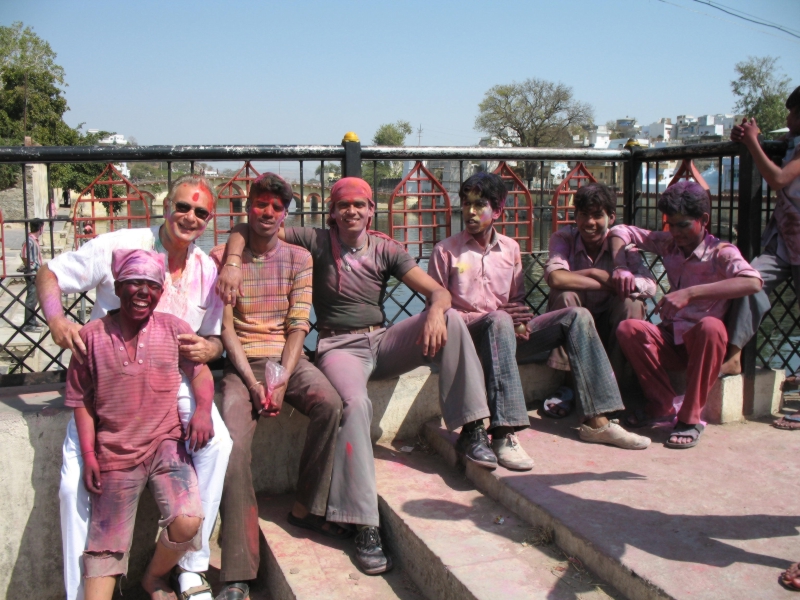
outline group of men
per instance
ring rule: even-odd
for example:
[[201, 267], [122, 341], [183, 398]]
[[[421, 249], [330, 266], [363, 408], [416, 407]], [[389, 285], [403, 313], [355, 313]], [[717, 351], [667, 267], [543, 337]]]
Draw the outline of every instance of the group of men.
[[[153, 598], [175, 598], [170, 584], [187, 598], [213, 600], [203, 573], [208, 569], [208, 541], [218, 508], [222, 519], [221, 600], [246, 599], [259, 565], [257, 507], [250, 468], [252, 440], [259, 418], [279, 415], [285, 401], [310, 419], [289, 523], [341, 540], [355, 535], [355, 560], [365, 574], [381, 574], [393, 566], [380, 539], [378, 504], [370, 429], [372, 410], [367, 381], [395, 377], [423, 364], [438, 364], [440, 411], [448, 430], [460, 430], [457, 447], [465, 459], [490, 469], [530, 470], [535, 465], [516, 435], [530, 423], [517, 364], [540, 359], [570, 373], [571, 386], [544, 402], [543, 415], [559, 419], [578, 409], [581, 441], [645, 450], [651, 439], [627, 430], [664, 419], [676, 423], [665, 446], [682, 450], [697, 445], [703, 430], [702, 412], [711, 384], [721, 374], [738, 371], [738, 354], [767, 310], [764, 271], [750, 266], [735, 247], [709, 234], [709, 195], [697, 183], [684, 181], [667, 188], [658, 201], [670, 231], [654, 232], [615, 223], [616, 195], [602, 183], [584, 186], [575, 194], [575, 224], [552, 235], [545, 277], [551, 291], [548, 313], [535, 317], [528, 306], [519, 244], [494, 230], [508, 193], [500, 176], [478, 172], [459, 189], [465, 229], [435, 246], [426, 273], [397, 241], [369, 228], [376, 208], [370, 186], [362, 178], [344, 177], [331, 188], [327, 229], [283, 226], [294, 192], [283, 178], [268, 172], [251, 183], [246, 207], [248, 219], [207, 256], [194, 243], [214, 214], [215, 194], [202, 175], [178, 178], [166, 198], [163, 226], [104, 234], [42, 266], [36, 280], [40, 302], [55, 342], [73, 352], [67, 396], [76, 413], [65, 438], [60, 496], [67, 598], [111, 598], [107, 582], [126, 570], [132, 530], [104, 537], [97, 513], [107, 516], [115, 503], [100, 498], [116, 485], [118, 469], [140, 469], [126, 477], [161, 491], [164, 535], [143, 583]], [[160, 427], [160, 437], [180, 446], [136, 448], [136, 438], [102, 433], [121, 408], [102, 397], [116, 394], [98, 374], [112, 362], [121, 375], [144, 376], [156, 395], [175, 394], [180, 426]], [[159, 333], [153, 311], [178, 317], [189, 326], [180, 328], [168, 321], [178, 337], [170, 381], [159, 382], [152, 371], [164, 367], [163, 359], [148, 358], [147, 340]], [[425, 311], [386, 328], [382, 302], [392, 276], [426, 298]], [[640, 249], [661, 255], [671, 289], [656, 305], [660, 324], [646, 322], [644, 300], [654, 295], [656, 284], [641, 258]], [[60, 294], [98, 290], [92, 317], [106, 324], [82, 328], [64, 317]], [[219, 412], [209, 400], [206, 363], [221, 356], [226, 355]], [[195, 496], [188, 500], [164, 490], [158, 465], [170, 463]], [[314, 364], [302, 353], [313, 304], [319, 334]], [[677, 397], [666, 370], [687, 369], [686, 393]], [[280, 363], [289, 378], [275, 388], [264, 377], [269, 363]], [[753, 125], [746, 123], [733, 132], [749, 144]], [[187, 502], [191, 509], [176, 512], [189, 520], [175, 521], [175, 503]], [[184, 463], [193, 462], [197, 481], [186, 479]], [[783, 236], [778, 222], [778, 261]]]

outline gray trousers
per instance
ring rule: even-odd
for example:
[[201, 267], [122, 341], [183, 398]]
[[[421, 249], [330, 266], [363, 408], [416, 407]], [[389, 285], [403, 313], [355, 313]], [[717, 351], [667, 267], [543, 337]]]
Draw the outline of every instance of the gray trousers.
[[37, 325], [37, 320], [35, 316], [35, 311], [37, 304], [37, 298], [35, 281], [36, 279], [36, 271], [30, 271], [25, 273], [26, 287], [26, 295], [24, 303], [25, 307], [25, 319], [23, 327], [32, 327]]
[[374, 462], [370, 432], [373, 410], [367, 391], [367, 380], [393, 378], [424, 364], [439, 364], [439, 390], [440, 406], [446, 426], [452, 431], [466, 423], [490, 416], [481, 365], [466, 326], [457, 311], [450, 309], [445, 314], [447, 329], [447, 344], [432, 359], [422, 356], [422, 346], [416, 343], [425, 323], [427, 311], [409, 318], [390, 327], [363, 334], [346, 334], [320, 340], [317, 347], [316, 364], [341, 396], [343, 407], [340, 430], [337, 439], [327, 513], [328, 521], [379, 526], [379, 517]]
[[530, 424], [515, 354], [517, 344], [512, 317], [506, 311], [498, 310], [486, 314], [467, 325], [482, 364], [490, 413], [490, 429], [500, 426], [512, 427], [516, 430], [528, 428]]
[[757, 331], [763, 318], [770, 309], [769, 294], [773, 292], [778, 285], [791, 276], [795, 284], [800, 281], [800, 265], [792, 265], [777, 256], [776, 247], [777, 238], [773, 238], [772, 242], [765, 248], [764, 252], [751, 262], [751, 266], [758, 270], [764, 281], [762, 290], [752, 295], [733, 300], [726, 316], [725, 323], [728, 334], [729, 343], [742, 349]]
[[613, 371], [604, 347], [595, 327], [594, 320], [591, 314], [587, 309], [579, 307], [569, 307], [544, 314], [534, 318], [528, 324], [529, 340], [517, 342], [517, 361], [521, 364], [536, 361], [545, 352], [550, 351], [559, 346], [565, 347], [573, 375], [577, 404], [581, 416], [586, 419], [623, 409], [624, 407]]

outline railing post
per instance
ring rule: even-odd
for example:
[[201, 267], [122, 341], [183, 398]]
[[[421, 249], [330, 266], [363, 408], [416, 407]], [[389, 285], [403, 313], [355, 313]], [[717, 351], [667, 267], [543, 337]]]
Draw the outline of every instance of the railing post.
[[642, 161], [634, 159], [633, 151], [629, 160], [624, 163], [623, 175], [624, 183], [623, 197], [624, 203], [623, 224], [634, 225], [635, 207], [635, 202], [641, 196], [642, 188]]
[[[750, 261], [760, 253], [761, 233], [762, 177], [750, 153], [745, 146], [741, 145], [739, 156], [739, 178], [738, 219], [737, 226], [738, 230], [737, 245], [745, 260]], [[742, 350], [741, 356], [743, 379], [743, 415], [752, 414], [754, 406], [755, 386], [755, 375], [757, 359], [757, 346], [758, 330]], [[733, 171], [735, 157], [731, 157], [731, 167]]]
[[342, 141], [345, 151], [345, 156], [342, 162], [342, 177], [362, 177], [361, 158], [361, 145], [358, 136], [353, 132], [347, 132]]

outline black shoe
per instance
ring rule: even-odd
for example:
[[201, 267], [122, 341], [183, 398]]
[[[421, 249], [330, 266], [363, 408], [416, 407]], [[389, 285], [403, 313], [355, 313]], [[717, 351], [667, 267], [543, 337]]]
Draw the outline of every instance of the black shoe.
[[462, 430], [456, 443], [456, 450], [462, 454], [470, 461], [489, 469], [495, 469], [498, 465], [496, 456], [492, 450], [489, 441], [485, 428], [482, 425], [467, 431]]
[[366, 575], [376, 575], [389, 571], [392, 567], [391, 559], [384, 553], [378, 529], [377, 527], [371, 526], [364, 529], [360, 530], [355, 539], [356, 551], [356, 560], [359, 567]]

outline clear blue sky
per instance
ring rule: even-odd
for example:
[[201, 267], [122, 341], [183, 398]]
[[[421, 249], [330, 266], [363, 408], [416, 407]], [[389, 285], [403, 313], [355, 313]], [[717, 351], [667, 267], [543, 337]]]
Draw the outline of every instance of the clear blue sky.
[[[644, 125], [664, 116], [730, 112], [734, 102], [729, 83], [734, 76], [734, 64], [751, 56], [774, 55], [795, 86], [800, 84], [800, 39], [730, 17], [692, 0], [426, 1], [216, 1], [139, 0], [122, 2], [2, 0], [0, 24], [22, 21], [50, 42], [67, 74], [68, 123], [133, 135], [140, 144], [338, 144], [346, 131], [354, 130], [368, 143], [379, 124], [403, 119], [423, 128], [422, 145], [471, 145], [481, 136], [473, 127], [479, 101], [491, 86], [533, 77], [562, 82], [572, 87], [576, 97], [594, 106], [596, 123], [631, 115]], [[800, 0], [716, 0], [721, 3], [800, 30]]]

